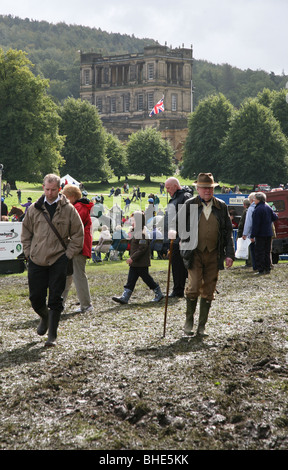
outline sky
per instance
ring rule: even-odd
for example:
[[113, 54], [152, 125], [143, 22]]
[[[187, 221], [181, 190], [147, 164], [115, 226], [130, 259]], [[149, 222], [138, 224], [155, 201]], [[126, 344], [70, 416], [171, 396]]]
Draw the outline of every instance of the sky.
[[198, 60], [204, 60], [217, 64], [227, 63], [241, 69], [261, 70], [288, 75], [288, 0], [143, 0], [86, 0], [82, 3], [77, 0], [51, 0], [44, 2], [37, 0], [1, 0], [0, 14], [16, 16], [22, 19], [43, 20], [55, 24], [61, 22], [68, 24], [87, 26], [93, 28], [98, 28], [109, 33], [117, 33], [133, 35], [138, 38], [148, 38], [156, 40], [162, 45], [166, 44], [174, 48], [179, 47], [193, 47], [193, 57]]

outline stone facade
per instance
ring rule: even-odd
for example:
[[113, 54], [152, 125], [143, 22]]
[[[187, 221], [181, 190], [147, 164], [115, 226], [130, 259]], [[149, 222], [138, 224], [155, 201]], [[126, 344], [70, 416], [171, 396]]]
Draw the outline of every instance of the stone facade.
[[[176, 153], [176, 158], [180, 161], [182, 146], [187, 134], [187, 118], [193, 109], [192, 96], [192, 68], [193, 58], [192, 49], [182, 48], [172, 49], [165, 46], [155, 45], [145, 47], [143, 53], [128, 54], [111, 56], [105, 56], [95, 53], [81, 53], [80, 90], [80, 96], [82, 100], [86, 100], [97, 107], [103, 124], [108, 131], [112, 132], [122, 140], [127, 140], [130, 134], [151, 125], [161, 132], [163, 137], [169, 139]], [[163, 95], [165, 111], [157, 115], [149, 116], [150, 111]]]

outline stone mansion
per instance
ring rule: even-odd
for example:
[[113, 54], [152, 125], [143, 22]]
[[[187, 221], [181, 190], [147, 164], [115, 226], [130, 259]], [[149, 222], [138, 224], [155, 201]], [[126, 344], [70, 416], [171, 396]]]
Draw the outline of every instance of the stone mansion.
[[[118, 136], [120, 140], [127, 140], [129, 135], [137, 130], [152, 126], [162, 133], [164, 139], [169, 139], [176, 153], [176, 159], [181, 160], [182, 146], [187, 134], [187, 117], [193, 110], [193, 98], [192, 75], [193, 53], [192, 48], [178, 48], [174, 49], [159, 45], [146, 46], [142, 53], [107, 56], [94, 52], [80, 53], [80, 96], [82, 100], [86, 100], [97, 107], [104, 126], [107, 130]], [[154, 106], [164, 95], [164, 112], [149, 117], [150, 112]]]

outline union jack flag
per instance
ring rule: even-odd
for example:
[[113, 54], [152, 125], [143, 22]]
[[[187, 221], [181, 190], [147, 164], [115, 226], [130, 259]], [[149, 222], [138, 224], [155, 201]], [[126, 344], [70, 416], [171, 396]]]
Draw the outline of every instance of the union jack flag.
[[154, 106], [149, 115], [149, 117], [150, 117], [155, 114], [159, 114], [159, 113], [164, 111], [164, 95], [161, 100], [159, 100], [155, 106]]

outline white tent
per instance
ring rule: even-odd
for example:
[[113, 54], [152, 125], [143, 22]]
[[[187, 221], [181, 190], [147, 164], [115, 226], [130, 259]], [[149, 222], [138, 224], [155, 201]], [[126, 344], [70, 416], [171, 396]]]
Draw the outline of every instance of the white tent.
[[68, 184], [74, 184], [78, 186], [79, 186], [80, 183], [75, 179], [68, 174], [64, 175], [66, 176], [61, 177], [60, 182], [60, 184], [64, 183], [64, 185], [67, 180]]

